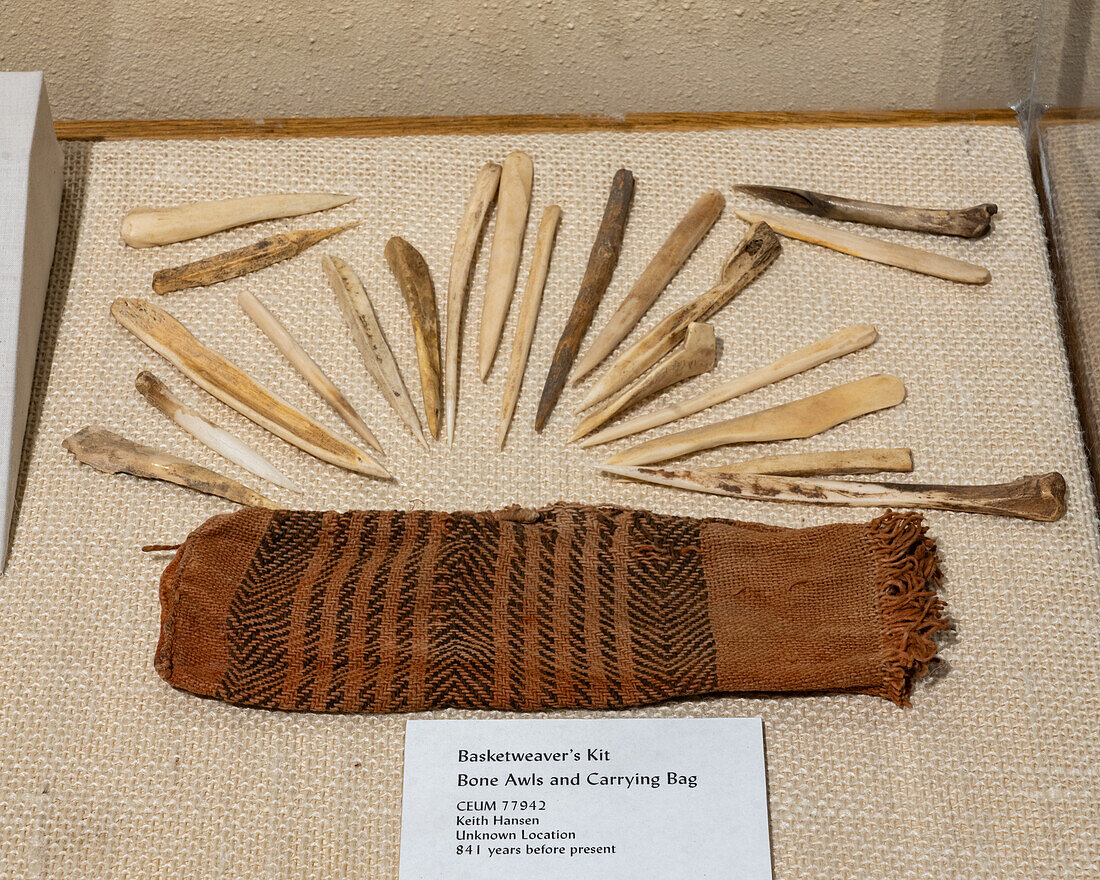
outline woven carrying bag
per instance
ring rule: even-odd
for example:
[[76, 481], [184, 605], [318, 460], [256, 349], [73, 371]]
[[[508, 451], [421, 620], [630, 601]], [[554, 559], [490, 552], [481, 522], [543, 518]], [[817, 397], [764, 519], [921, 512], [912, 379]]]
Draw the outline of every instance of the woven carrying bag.
[[617, 708], [714, 693], [847, 691], [878, 695], [902, 704], [937, 652], [932, 636], [947, 625], [937, 590], [939, 571], [935, 547], [918, 515], [889, 513], [868, 523], [789, 529], [735, 521], [664, 516], [639, 510], [561, 504], [542, 509], [450, 514], [421, 511], [292, 512], [250, 509], [209, 519], [180, 546], [161, 580], [162, 622], [155, 664], [161, 676], [177, 688], [243, 705], [270, 709], [337, 712], [396, 712], [448, 707], [516, 710]]

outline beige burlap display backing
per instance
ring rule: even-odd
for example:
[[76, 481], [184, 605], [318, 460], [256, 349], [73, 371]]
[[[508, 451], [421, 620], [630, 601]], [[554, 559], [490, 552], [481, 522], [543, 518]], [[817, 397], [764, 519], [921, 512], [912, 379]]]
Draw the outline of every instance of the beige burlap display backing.
[[[731, 190], [736, 181], [773, 182], [908, 204], [1000, 204], [994, 233], [976, 242], [883, 231], [875, 234], [987, 265], [994, 278], [985, 288], [951, 284], [790, 241], [776, 264], [714, 320], [725, 347], [717, 370], [669, 396], [678, 397], [766, 362], [850, 323], [873, 322], [882, 338], [867, 350], [691, 419], [690, 424], [751, 411], [879, 371], [899, 374], [910, 390], [905, 404], [774, 452], [904, 444], [914, 448], [917, 480], [985, 483], [1058, 468], [1069, 483], [1069, 513], [1056, 525], [930, 512], [958, 634], [943, 647], [948, 671], [917, 687], [908, 711], [871, 697], [719, 698], [677, 703], [623, 714], [671, 717], [759, 714], [764, 717], [775, 872], [778, 878], [1045, 878], [1098, 875], [1100, 729], [1097, 528], [1046, 263], [1038, 211], [1019, 134], [1009, 127], [960, 127], [783, 131], [67, 144], [67, 191], [39, 367], [26, 478], [11, 558], [0, 591], [0, 872], [17, 878], [391, 878], [397, 871], [403, 717], [289, 715], [237, 708], [171, 690], [151, 664], [158, 631], [157, 581], [169, 555], [138, 552], [144, 542], [174, 542], [228, 503], [162, 484], [102, 475], [78, 464], [59, 446], [64, 435], [93, 422], [259, 484], [176, 429], [133, 391], [136, 371], [151, 368], [187, 401], [257, 446], [310, 491], [301, 499], [265, 485], [282, 502], [317, 508], [393, 507], [484, 508], [565, 500], [642, 506], [670, 514], [727, 516], [793, 526], [869, 519], [875, 512], [740, 502], [603, 480], [591, 468], [604, 452], [566, 446], [580, 389], [570, 388], [541, 437], [532, 430], [534, 408], [554, 345], [576, 293], [613, 172], [623, 164], [635, 171], [637, 191], [618, 270], [595, 321], [601, 327], [681, 213], [706, 188], [719, 187], [734, 206], [753, 204]], [[474, 281], [455, 446], [419, 450], [367, 377], [319, 268], [326, 250], [347, 258], [362, 274], [416, 401], [420, 398], [412, 335], [381, 249], [397, 233], [423, 251], [443, 298], [455, 231], [478, 166], [521, 146], [534, 157], [533, 228], [545, 205], [557, 201], [565, 211], [523, 394], [505, 451], [494, 448], [504, 367], [499, 361], [485, 387], [476, 378], [475, 338], [488, 257], [484, 248]], [[365, 414], [386, 448], [396, 483], [374, 482], [322, 464], [277, 441], [198, 390], [113, 322], [107, 309], [115, 296], [148, 296], [151, 271], [251, 241], [268, 231], [353, 219], [362, 226], [287, 263], [229, 283], [156, 299], [207, 342], [336, 431], [348, 433], [237, 308], [235, 291], [254, 291], [319, 360]], [[130, 207], [284, 190], [332, 190], [359, 193], [359, 201], [320, 217], [278, 222], [158, 249], [130, 250], [118, 241], [119, 220]], [[647, 327], [707, 286], [745, 227], [730, 209], [643, 323]], [[774, 451], [752, 447], [707, 453], [704, 464]]]

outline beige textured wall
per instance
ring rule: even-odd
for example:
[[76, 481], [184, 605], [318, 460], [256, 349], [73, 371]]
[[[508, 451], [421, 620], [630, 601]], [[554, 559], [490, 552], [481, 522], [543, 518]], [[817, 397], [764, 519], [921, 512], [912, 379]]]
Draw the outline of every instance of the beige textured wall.
[[1100, 107], [1100, 3], [1095, 0], [1047, 0], [1042, 20], [1038, 69], [1035, 86], [1036, 99], [1044, 105], [1062, 107]]
[[1005, 106], [1028, 94], [1037, 23], [1037, 0], [655, 0], [497, 0], [405, 2], [335, 0], [321, 4], [239, 0], [90, 0], [3, 0], [0, 28], [0, 69], [44, 69], [57, 118], [388, 115], [703, 110], [947, 108]]

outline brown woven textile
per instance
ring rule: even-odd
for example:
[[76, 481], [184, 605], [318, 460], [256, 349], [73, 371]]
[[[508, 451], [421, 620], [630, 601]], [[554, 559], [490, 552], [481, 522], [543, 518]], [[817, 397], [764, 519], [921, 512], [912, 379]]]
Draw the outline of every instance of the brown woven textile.
[[247, 706], [298, 711], [412, 711], [443, 707], [520, 710], [625, 707], [717, 692], [790, 692], [851, 691], [878, 695], [905, 704], [912, 684], [935, 657], [934, 633], [946, 627], [935, 547], [918, 515], [889, 513], [869, 523], [790, 529], [724, 520], [664, 516], [638, 510], [561, 504], [544, 509], [452, 514], [417, 511], [292, 512], [250, 509], [209, 519], [181, 545], [161, 580], [162, 620], [155, 664], [161, 676], [177, 688]]

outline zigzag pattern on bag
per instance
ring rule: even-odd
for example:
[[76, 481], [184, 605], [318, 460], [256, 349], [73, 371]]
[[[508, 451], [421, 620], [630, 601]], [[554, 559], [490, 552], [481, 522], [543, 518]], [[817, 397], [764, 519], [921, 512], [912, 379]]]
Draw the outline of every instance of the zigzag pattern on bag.
[[910, 684], [936, 653], [930, 636], [945, 625], [934, 589], [939, 569], [918, 517], [889, 514], [869, 524], [793, 530], [719, 520], [700, 520], [618, 508], [558, 505], [536, 511], [513, 508], [489, 513], [246, 511], [212, 519], [187, 540], [162, 578], [162, 637], [155, 664], [165, 680], [193, 692], [259, 708], [305, 711], [413, 711], [443, 707], [519, 710], [562, 708], [617, 708], [727, 690], [856, 690], [904, 701]]

